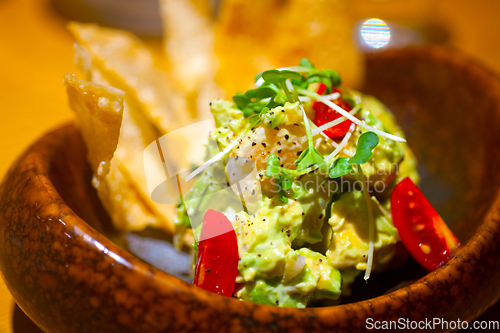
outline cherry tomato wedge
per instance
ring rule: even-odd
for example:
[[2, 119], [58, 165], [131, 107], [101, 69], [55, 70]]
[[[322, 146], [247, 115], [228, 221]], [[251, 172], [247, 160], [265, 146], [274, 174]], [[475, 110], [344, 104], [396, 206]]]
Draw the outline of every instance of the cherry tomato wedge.
[[451, 231], [417, 186], [412, 181], [410, 178], [406, 178], [396, 185], [392, 193], [391, 200], [391, 207], [394, 224], [398, 231], [402, 242], [414, 259], [427, 269], [431, 271], [445, 263], [452, 255], [459, 245], [459, 241]]
[[326, 84], [322, 83], [317, 83], [316, 93], [320, 95], [322, 95], [326, 92], [327, 88]]
[[[315, 101], [312, 106], [313, 110], [315, 110], [315, 116], [313, 121], [316, 126], [320, 126], [324, 124], [332, 121], [342, 116], [341, 114], [326, 105], [321, 102]], [[322, 132], [332, 139], [343, 137], [347, 132], [349, 128], [352, 123], [350, 120], [345, 120], [345, 121]], [[350, 111], [353, 108], [345, 101], [340, 97], [332, 102], [338, 105], [346, 111]], [[324, 83], [320, 83], [315, 92], [321, 95], [325, 92], [327, 87]], [[336, 88], [332, 90], [334, 94], [336, 92], [340, 93], [340, 91]]]
[[239, 254], [236, 234], [230, 221], [222, 214], [214, 210], [210, 209], [205, 213], [202, 224], [198, 246], [198, 250], [196, 258], [195, 273], [193, 284], [206, 290], [226, 296], [231, 297], [235, 286], [235, 282], [238, 271]]

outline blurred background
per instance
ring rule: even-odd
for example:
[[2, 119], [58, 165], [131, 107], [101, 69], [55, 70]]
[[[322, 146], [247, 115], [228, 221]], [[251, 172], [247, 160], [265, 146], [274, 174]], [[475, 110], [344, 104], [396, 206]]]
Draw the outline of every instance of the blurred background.
[[[65, 28], [68, 20], [95, 22], [103, 25], [130, 30], [145, 40], [154, 51], [162, 52], [163, 48], [162, 34], [163, 30], [157, 0], [0, 0], [0, 175], [2, 179], [17, 156], [43, 133], [72, 118], [62, 82], [63, 74], [77, 71], [73, 63], [73, 39]], [[357, 57], [362, 58], [365, 53], [411, 45], [442, 44], [462, 51], [496, 72], [500, 74], [500, 19], [500, 0], [331, 0], [333, 5], [342, 6], [341, 16], [347, 21], [343, 34], [350, 38]], [[9, 292], [0, 279], [0, 332], [40, 332], [15, 305]], [[309, 26], [312, 35], [321, 26], [313, 21]], [[362, 73], [355, 73], [352, 82], [362, 81]], [[495, 313], [492, 309], [484, 318], [495, 319]], [[215, 8], [221, 6], [220, 1], [212, 0]]]

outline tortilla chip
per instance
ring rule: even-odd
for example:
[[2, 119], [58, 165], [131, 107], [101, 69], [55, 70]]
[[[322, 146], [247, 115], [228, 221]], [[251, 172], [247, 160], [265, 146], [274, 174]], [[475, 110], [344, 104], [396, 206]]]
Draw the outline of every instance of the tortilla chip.
[[63, 81], [66, 87], [70, 105], [77, 114], [78, 118], [79, 128], [88, 149], [88, 160], [93, 170], [100, 170], [99, 175], [104, 176], [109, 170], [109, 164], [117, 147], [123, 113], [124, 92], [118, 89], [108, 86], [104, 86], [78, 79], [73, 74], [66, 74]]
[[[107, 196], [114, 201], [114, 205], [119, 206], [121, 217], [117, 216], [113, 219], [119, 227], [129, 231], [135, 230], [139, 231], [148, 226], [153, 226], [169, 232], [174, 232], [173, 205], [166, 205], [158, 204], [152, 201], [147, 186], [142, 156], [145, 148], [148, 144], [156, 139], [158, 135], [154, 128], [147, 119], [134, 105], [134, 101], [126, 96], [124, 118], [117, 150], [111, 163], [113, 171], [108, 178], [110, 192]], [[157, 160], [156, 168], [149, 172], [164, 173], [161, 161]], [[121, 191], [119, 199], [115, 196]], [[127, 193], [122, 193], [125, 187]], [[141, 211], [144, 216], [138, 216]]]
[[176, 84], [185, 94], [189, 112], [198, 121], [212, 118], [209, 106], [210, 101], [224, 96], [224, 91], [219, 85], [215, 84], [215, 75], [219, 64], [214, 52], [214, 19], [217, 8], [213, 7], [214, 2], [209, 0], [164, 0], [160, 2], [161, 13], [163, 20], [166, 55], [170, 63], [171, 73]]
[[[149, 225], [173, 233], [175, 209], [175, 205], [162, 205], [154, 203], [150, 198], [146, 182], [142, 157], [145, 147], [160, 135], [143, 111], [142, 105], [138, 102], [135, 95], [125, 93], [123, 112], [123, 120], [117, 147], [113, 158], [110, 164], [110, 172], [104, 177], [94, 177], [93, 184], [115, 227], [120, 230], [131, 231], [141, 231]], [[77, 44], [76, 48], [75, 61], [81, 68], [88, 78], [101, 85], [109, 85], [105, 78], [108, 74], [96, 65], [86, 48]], [[151, 172], [163, 172], [161, 161], [157, 161], [157, 168], [152, 167]], [[89, 145], [89, 150], [94, 148]]]
[[130, 174], [127, 165], [116, 159], [112, 159], [110, 171], [103, 182], [93, 184], [97, 189], [99, 197], [110, 217], [116, 229], [124, 231], [141, 231], [150, 226], [163, 230], [172, 235], [175, 229], [174, 225], [175, 209], [175, 205], [164, 205], [161, 214], [152, 204], [140, 189], [135, 181], [132, 180], [134, 176]]
[[214, 55], [213, 44], [214, 37], [213, 24], [214, 10], [209, 0], [162, 0], [160, 8], [164, 23], [164, 36], [167, 55], [172, 65], [171, 70], [174, 78], [179, 86], [186, 92], [196, 92], [207, 78], [212, 79], [217, 67], [217, 60]]
[[[119, 159], [113, 158], [119, 139], [124, 109], [124, 92], [115, 88], [77, 79], [74, 75], [67, 74], [64, 79], [71, 108], [77, 113], [78, 126], [88, 149], [88, 159], [94, 174], [93, 183], [104, 206], [107, 210], [118, 229], [127, 230], [142, 228], [149, 224], [157, 224], [155, 215], [149, 212], [141, 205], [136, 203], [141, 201], [136, 190], [130, 184], [121, 169]], [[135, 225], [131, 227], [124, 221], [140, 222], [139, 226]]]
[[120, 88], [129, 95], [134, 96], [143, 112], [151, 123], [157, 128], [160, 133], [165, 133], [183, 126], [189, 122], [189, 117], [186, 111], [186, 102], [184, 96], [174, 91], [172, 84], [168, 81], [168, 75], [157, 67], [155, 58], [143, 43], [132, 34], [125, 31], [100, 27], [93, 24], [83, 24], [73, 22], [69, 24], [69, 29], [79, 43], [87, 50], [93, 66], [101, 73], [103, 78], [112, 86]]

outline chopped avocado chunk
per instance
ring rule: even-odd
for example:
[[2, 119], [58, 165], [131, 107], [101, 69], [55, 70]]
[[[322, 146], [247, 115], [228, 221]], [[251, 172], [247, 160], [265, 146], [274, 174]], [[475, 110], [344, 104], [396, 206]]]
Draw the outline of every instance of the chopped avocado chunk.
[[310, 297], [305, 296], [298, 293], [289, 293], [286, 286], [283, 285], [280, 278], [275, 278], [270, 280], [257, 279], [246, 284], [241, 289], [236, 292], [236, 296], [242, 299], [268, 305], [276, 305], [282, 307], [305, 308], [310, 298]]
[[303, 121], [303, 116], [301, 111], [299, 108], [299, 102], [292, 103], [286, 102], [284, 106], [279, 106], [272, 109], [263, 114], [259, 115], [261, 120], [267, 127], [271, 128], [275, 128], [281, 126], [297, 124]]
[[233, 108], [233, 103], [220, 99], [219, 100], [213, 101], [210, 106], [210, 109], [214, 117], [216, 127], [228, 126], [234, 133], [238, 133], [245, 129], [246, 125], [246, 121], [242, 111], [236, 108]]
[[[353, 191], [342, 194], [339, 200], [335, 201], [331, 207], [331, 216], [328, 222], [333, 230], [332, 240], [326, 254], [329, 261], [333, 266], [339, 269], [355, 266], [357, 269], [364, 270], [366, 266], [369, 239], [368, 238], [368, 226], [366, 202], [361, 191]], [[375, 197], [372, 197], [372, 201], [375, 224], [375, 234], [374, 247], [375, 251], [382, 248], [395, 243], [400, 239], [397, 230], [393, 225], [391, 215], [383, 209]]]
[[241, 282], [248, 281], [261, 277], [266, 278], [272, 278], [278, 276], [283, 276], [286, 262], [286, 256], [291, 249], [291, 245], [298, 233], [302, 222], [302, 207], [294, 200], [290, 200], [285, 204], [276, 196], [271, 199], [265, 197], [262, 209], [254, 216], [250, 217], [244, 212], [238, 213], [233, 224], [237, 235], [240, 255], [239, 270], [241, 277]]
[[328, 264], [325, 256], [313, 251], [304, 248], [297, 251], [290, 250], [294, 255], [289, 258], [300, 256], [304, 257], [304, 265], [296, 275], [288, 281], [285, 281], [279, 277], [271, 279], [259, 279], [245, 283], [241, 289], [236, 292], [237, 297], [268, 305], [278, 305], [284, 307], [297, 307], [301, 308], [305, 307], [311, 298], [322, 299], [336, 299], [340, 296], [341, 288], [341, 275], [339, 271]]
[[235, 139], [247, 128], [248, 124], [247, 120], [246, 120], [242, 111], [233, 107], [233, 103], [220, 99], [212, 102], [210, 108], [215, 120], [216, 129], [211, 133], [211, 137], [218, 143], [220, 148], [223, 149], [227, 147], [231, 141]]
[[327, 262], [327, 258], [323, 255], [317, 252], [304, 248], [300, 248], [297, 253], [306, 257], [306, 268], [308, 268], [318, 276], [317, 282], [313, 294], [313, 298], [318, 299], [336, 299], [340, 296], [341, 290], [341, 275], [340, 271], [333, 267]]
[[337, 186], [333, 186], [334, 182], [319, 173], [311, 173], [303, 176], [295, 182], [291, 190], [297, 193], [296, 200], [301, 206], [304, 212], [303, 223], [294, 245], [304, 244], [306, 242], [310, 244], [321, 242], [323, 238], [322, 228], [326, 214], [326, 208], [332, 197], [337, 192]]

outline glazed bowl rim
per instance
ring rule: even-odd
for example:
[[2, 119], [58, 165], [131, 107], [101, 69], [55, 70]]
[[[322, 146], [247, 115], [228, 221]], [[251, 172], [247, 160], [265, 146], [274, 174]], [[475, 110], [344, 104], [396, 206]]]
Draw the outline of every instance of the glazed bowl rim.
[[[117, 262], [141, 275], [146, 279], [154, 279], [155, 283], [163, 284], [171, 290], [190, 294], [197, 301], [227, 308], [234, 308], [243, 307], [248, 310], [257, 311], [262, 308], [269, 313], [284, 317], [296, 314], [306, 314], [313, 317], [320, 316], [325, 320], [334, 321], [337, 315], [341, 316], [351, 311], [359, 311], [358, 306], [367, 310], [385, 306], [394, 299], [404, 299], [415, 293], [422, 293], [429, 302], [433, 301], [432, 293], [425, 294], [427, 286], [436, 282], [456, 284], [456, 274], [461, 271], [461, 266], [469, 264], [469, 256], [482, 256], [486, 255], [487, 244], [500, 234], [500, 226], [493, 208], [500, 205], [499, 189], [496, 191], [497, 195], [472, 236], [467, 241], [447, 263], [410, 284], [386, 294], [357, 302], [324, 307], [311, 307], [302, 309], [279, 307], [249, 302], [243, 302], [235, 298], [229, 298], [211, 293], [181, 280], [143, 261], [117, 245], [104, 235], [100, 233], [76, 214], [64, 200], [54, 185], [50, 177], [49, 170], [50, 160], [45, 160], [38, 154], [36, 161], [36, 181], [41, 183], [46, 193], [40, 192], [39, 196], [46, 196], [51, 198], [59, 211], [63, 213], [62, 217], [78, 230], [87, 242], [92, 244], [97, 251], [107, 251]], [[72, 121], [51, 131], [35, 142], [28, 152], [36, 154], [36, 147], [50, 143], [49, 137], [59, 131], [77, 131]]]

